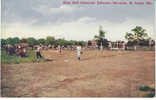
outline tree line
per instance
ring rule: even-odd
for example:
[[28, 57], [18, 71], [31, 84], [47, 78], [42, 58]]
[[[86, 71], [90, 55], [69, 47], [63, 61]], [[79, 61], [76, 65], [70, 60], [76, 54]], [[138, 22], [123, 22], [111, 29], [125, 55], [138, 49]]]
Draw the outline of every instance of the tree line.
[[1, 45], [2, 47], [9, 44], [12, 45], [23, 43], [27, 43], [29, 46], [36, 45], [48, 45], [46, 46], [50, 45], [54, 45], [59, 46], [57, 45], [65, 46], [65, 47], [69, 45], [76, 45], [78, 43], [83, 46], [85, 46], [87, 42], [83, 41], [70, 40], [66, 40], [62, 38], [58, 39], [55, 39], [55, 38], [51, 36], [48, 36], [45, 38], [36, 39], [32, 37], [27, 38], [23, 38], [21, 39], [17, 37], [12, 38], [10, 37], [6, 39], [1, 39]]

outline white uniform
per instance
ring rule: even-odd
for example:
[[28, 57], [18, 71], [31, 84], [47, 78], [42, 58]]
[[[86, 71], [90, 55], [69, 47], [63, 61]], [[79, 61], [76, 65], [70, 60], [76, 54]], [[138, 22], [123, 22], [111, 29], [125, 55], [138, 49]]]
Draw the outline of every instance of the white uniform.
[[103, 50], [103, 46], [101, 44], [100, 48], [101, 52]]
[[24, 47], [23, 52], [26, 53], [26, 49]]
[[38, 47], [37, 50], [37, 52], [40, 52], [42, 48], [40, 47]]
[[77, 48], [77, 57], [80, 57], [81, 53], [81, 47], [79, 45]]

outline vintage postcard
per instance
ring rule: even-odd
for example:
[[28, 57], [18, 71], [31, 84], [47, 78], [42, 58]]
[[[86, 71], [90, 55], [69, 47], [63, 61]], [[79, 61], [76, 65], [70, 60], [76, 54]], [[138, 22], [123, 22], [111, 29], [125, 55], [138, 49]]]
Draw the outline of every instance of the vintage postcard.
[[1, 32], [1, 97], [81, 97], [155, 97], [155, 32], [155, 6], [156, 4], [154, 0], [1, 0], [1, 19], [2, 17]]

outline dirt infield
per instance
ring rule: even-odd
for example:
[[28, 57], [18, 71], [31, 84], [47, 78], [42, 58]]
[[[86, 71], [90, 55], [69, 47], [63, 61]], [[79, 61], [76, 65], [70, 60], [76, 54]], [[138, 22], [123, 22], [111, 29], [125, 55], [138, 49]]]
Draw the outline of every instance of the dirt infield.
[[63, 54], [58, 54], [58, 52], [53, 50], [43, 51], [44, 57], [53, 60], [48, 62], [34, 63], [10, 64], [2, 65], [2, 96], [7, 97], [5, 96], [26, 97], [136, 97], [140, 96], [139, 94], [138, 87], [142, 85], [154, 85], [154, 73], [155, 69], [154, 68], [155, 56], [154, 51], [102, 51], [104, 52], [98, 51], [84, 51], [80, 61], [77, 60], [76, 55], [76, 51], [63, 51]]

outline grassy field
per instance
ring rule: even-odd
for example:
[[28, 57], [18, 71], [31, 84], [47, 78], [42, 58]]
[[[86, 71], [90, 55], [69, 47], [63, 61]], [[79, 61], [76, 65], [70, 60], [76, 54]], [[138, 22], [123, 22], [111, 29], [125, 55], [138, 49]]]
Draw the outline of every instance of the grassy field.
[[8, 55], [8, 53], [3, 49], [2, 48], [1, 55], [1, 63], [4, 64], [15, 64], [24, 63], [37, 62], [44, 61], [44, 59], [38, 59], [36, 58], [36, 54], [34, 50], [28, 51], [27, 53], [27, 57], [22, 57], [18, 56], [15, 54], [12, 56]]
[[97, 50], [84, 50], [81, 56], [81, 61], [77, 60], [76, 51], [63, 50], [61, 55], [57, 50], [45, 50], [41, 53], [45, 58], [52, 59], [52, 61], [36, 63], [31, 63], [9, 64], [2, 64], [2, 80], [1, 78], [2, 97], [153, 97], [155, 93], [155, 78], [154, 80], [155, 74], [155, 51], [114, 51], [104, 50], [102, 53]]

